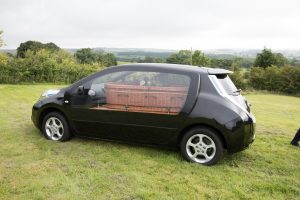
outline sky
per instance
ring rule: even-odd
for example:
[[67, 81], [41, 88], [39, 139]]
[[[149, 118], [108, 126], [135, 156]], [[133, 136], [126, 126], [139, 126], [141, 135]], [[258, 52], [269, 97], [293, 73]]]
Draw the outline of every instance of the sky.
[[238, 49], [242, 48], [261, 49], [265, 46], [274, 49], [300, 49], [300, 0], [294, 0], [80, 0], [0, 0], [0, 30], [4, 31], [2, 37], [6, 45], [2, 48], [9, 49], [18, 47], [20, 43], [29, 40], [34, 40], [44, 42], [53, 42], [63, 48], [105, 47], [126, 48], [188, 49], [226, 49], [231, 48]]

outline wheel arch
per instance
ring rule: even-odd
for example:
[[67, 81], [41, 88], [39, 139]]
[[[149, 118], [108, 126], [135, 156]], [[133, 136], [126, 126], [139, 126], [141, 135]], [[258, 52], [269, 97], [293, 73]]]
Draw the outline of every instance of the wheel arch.
[[56, 112], [62, 114], [60, 115], [64, 115], [63, 116], [71, 129], [69, 120], [65, 113], [61, 110], [55, 107], [48, 107], [44, 109], [40, 114], [38, 120], [38, 126], [41, 131], [42, 127], [42, 123], [44, 118], [48, 113], [52, 112]]
[[214, 127], [210, 125], [201, 123], [197, 123], [195, 124], [191, 124], [183, 128], [180, 132], [177, 137], [177, 144], [180, 144], [180, 142], [186, 132], [192, 129], [197, 127], [206, 128], [210, 129], [217, 133], [217, 134], [221, 140], [223, 145], [226, 150], [227, 148], [227, 142], [224, 136], [221, 131]]

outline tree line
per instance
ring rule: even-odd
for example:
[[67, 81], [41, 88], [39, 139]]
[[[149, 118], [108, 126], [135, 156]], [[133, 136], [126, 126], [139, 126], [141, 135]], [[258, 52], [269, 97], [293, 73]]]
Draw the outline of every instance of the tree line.
[[161, 58], [146, 57], [137, 62], [164, 62], [168, 63], [192, 65], [210, 67], [224, 68], [233, 71], [234, 73], [230, 75], [237, 87], [243, 89], [249, 89], [266, 90], [276, 92], [281, 92], [293, 94], [300, 93], [300, 68], [299, 61], [294, 59], [293, 60], [289, 60], [280, 53], [273, 53], [271, 49], [264, 48], [261, 53], [258, 53], [256, 57], [252, 62], [247, 59], [238, 57], [230, 59], [223, 59], [211, 58], [207, 56], [199, 50], [193, 52], [189, 50], [182, 50], [169, 56], [164, 60]]
[[[95, 51], [89, 48], [78, 49], [74, 54], [69, 53], [53, 43], [43, 43], [35, 41], [27, 41], [19, 45], [16, 55], [5, 53], [0, 53], [0, 83], [44, 82], [59, 83], [71, 83], [94, 72], [104, 69], [106, 67], [117, 65], [117, 57], [112, 53], [101, 51]], [[255, 59], [251, 62], [245, 58], [219, 59], [209, 57], [199, 50], [194, 51], [186, 50], [182, 50], [172, 54], [165, 58], [147, 56], [137, 62], [158, 63], [168, 63], [192, 65], [210, 67], [216, 67], [228, 69], [234, 72], [230, 75], [237, 87], [244, 89], [254, 89], [288, 93], [295, 94], [300, 92], [300, 69], [298, 60], [289, 60], [279, 53], [273, 53], [270, 49], [264, 48], [261, 53], [258, 53]], [[0, 37], [0, 47], [4, 44]]]

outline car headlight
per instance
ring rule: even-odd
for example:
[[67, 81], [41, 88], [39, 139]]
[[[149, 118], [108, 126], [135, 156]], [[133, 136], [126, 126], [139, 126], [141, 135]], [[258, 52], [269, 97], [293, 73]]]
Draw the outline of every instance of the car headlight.
[[46, 98], [50, 97], [50, 96], [58, 94], [60, 90], [56, 89], [53, 89], [45, 91], [40, 97], [40, 100]]

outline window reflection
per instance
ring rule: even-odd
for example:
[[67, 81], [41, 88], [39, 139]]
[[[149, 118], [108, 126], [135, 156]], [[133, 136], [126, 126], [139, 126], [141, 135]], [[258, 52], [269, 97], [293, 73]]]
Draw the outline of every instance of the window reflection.
[[161, 114], [177, 115], [181, 110], [186, 100], [189, 86], [190, 84], [190, 79], [188, 76], [184, 75], [165, 73], [153, 72], [147, 72], [128, 71], [124, 72], [118, 72], [105, 75], [96, 79], [92, 82], [91, 89], [94, 93], [92, 109], [131, 112], [136, 112]]

